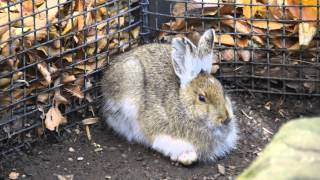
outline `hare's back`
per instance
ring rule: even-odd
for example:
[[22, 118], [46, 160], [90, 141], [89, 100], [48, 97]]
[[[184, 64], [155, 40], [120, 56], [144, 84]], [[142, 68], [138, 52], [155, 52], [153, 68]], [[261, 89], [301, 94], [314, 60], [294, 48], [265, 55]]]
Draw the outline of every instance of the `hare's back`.
[[175, 77], [170, 58], [170, 45], [149, 44], [147, 45], [141, 46], [130, 51], [114, 57], [111, 62], [111, 64], [105, 71], [102, 82], [102, 90], [104, 101], [103, 114], [104, 112], [108, 124], [121, 134], [125, 136], [128, 140], [145, 141], [145, 139], [141, 133], [138, 121], [140, 112], [146, 111], [147, 102], [159, 103], [162, 98], [168, 90], [168, 83], [172, 83], [175, 81]]

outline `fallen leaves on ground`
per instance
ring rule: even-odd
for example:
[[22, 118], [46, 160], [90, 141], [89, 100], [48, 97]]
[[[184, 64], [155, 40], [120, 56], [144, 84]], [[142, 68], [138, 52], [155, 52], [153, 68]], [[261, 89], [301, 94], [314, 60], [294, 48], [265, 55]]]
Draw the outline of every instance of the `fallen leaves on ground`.
[[[158, 40], [169, 42], [175, 37], [187, 36], [192, 42], [197, 43], [202, 32], [207, 29], [212, 28], [216, 29], [216, 36], [214, 40], [216, 47], [221, 48], [217, 55], [219, 62], [224, 61], [237, 64], [229, 66], [222, 70], [225, 76], [234, 76], [237, 72], [240, 77], [246, 77], [264, 79], [275, 78], [269, 81], [282, 91], [286, 91], [285, 86], [290, 91], [305, 93], [311, 93], [320, 90], [319, 85], [315, 80], [317, 79], [320, 65], [318, 59], [317, 47], [319, 43], [317, 38], [315, 38], [318, 31], [317, 23], [320, 15], [317, 11], [317, 0], [229, 0], [212, 1], [201, 3], [196, 0], [191, 0], [186, 2], [185, 1], [174, 4], [172, 14], [175, 18], [170, 20], [170, 22], [165, 22], [162, 26], [163, 31], [158, 36]], [[215, 63], [212, 72], [217, 72], [221, 64]], [[257, 85], [247, 82], [249, 88], [261, 88]], [[304, 66], [311, 67], [312, 71], [305, 71], [301, 70]], [[262, 89], [271, 90], [265, 83], [260, 85]], [[241, 66], [246, 63], [252, 63], [252, 66]], [[279, 79], [288, 79], [288, 81], [282, 81]], [[297, 78], [301, 82], [295, 81]]]
[[[139, 27], [124, 29], [132, 23], [133, 18], [128, 11], [131, 2], [120, 0], [112, 3], [106, 0], [95, 1], [91, 0], [86, 1], [80, 0], [71, 1], [63, 0], [27, 0], [23, 1], [9, 0], [0, 2], [0, 116], [9, 112], [14, 108], [14, 112], [27, 107], [42, 109], [43, 116], [41, 116], [46, 128], [52, 131], [58, 129], [60, 125], [68, 122], [64, 114], [72, 108], [80, 107], [87, 103], [92, 103], [98, 94], [88, 90], [93, 89], [93, 84], [98, 84], [93, 76], [97, 71], [105, 67], [108, 60], [107, 56], [128, 49], [130, 41], [137, 40], [139, 35]], [[85, 110], [76, 110], [82, 115], [94, 117], [96, 108], [91, 105]], [[27, 113], [20, 110], [22, 114]]]

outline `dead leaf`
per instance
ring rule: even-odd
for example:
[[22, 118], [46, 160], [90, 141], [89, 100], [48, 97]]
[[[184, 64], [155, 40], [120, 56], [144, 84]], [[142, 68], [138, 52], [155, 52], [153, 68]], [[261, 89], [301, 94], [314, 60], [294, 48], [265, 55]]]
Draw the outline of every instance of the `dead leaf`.
[[237, 57], [237, 52], [236, 54], [235, 50], [231, 49], [225, 49], [227, 50], [223, 50], [222, 53], [222, 59], [227, 61], [231, 61], [235, 60], [236, 55]]
[[23, 74], [23, 72], [19, 72], [21, 71], [18, 72], [13, 74], [12, 77], [11, 79], [11, 77], [5, 78], [1, 78], [0, 81], [0, 87], [2, 87], [6, 86], [10, 84], [11, 80], [14, 81], [20, 78]]
[[251, 57], [250, 55], [250, 51], [248, 50], [238, 50], [237, 52], [239, 56], [242, 60], [246, 62], [250, 61]]
[[247, 20], [248, 23], [255, 27], [264, 29], [275, 30], [287, 27], [292, 26], [292, 24], [288, 24], [280, 23], [271, 21], [267, 22], [269, 21], [253, 21]]
[[78, 99], [83, 99], [84, 97], [84, 95], [80, 88], [80, 86], [72, 86], [74, 87], [64, 88], [67, 92], [68, 92], [74, 96], [80, 98]]
[[317, 31], [317, 28], [313, 25], [310, 23], [303, 22], [299, 24], [299, 44], [302, 46], [308, 46], [311, 41], [315, 35]]
[[17, 172], [10, 172], [9, 177], [7, 177], [11, 180], [15, 180], [19, 178], [19, 173]]
[[222, 34], [220, 35], [216, 34], [216, 36], [214, 38], [214, 42], [218, 44], [220, 43], [226, 45], [234, 46], [235, 44], [234, 38], [230, 35], [226, 34]]
[[70, 75], [67, 73], [63, 73], [62, 76], [62, 83], [64, 84], [72, 82], [76, 80], [76, 77], [74, 75]]
[[250, 19], [248, 18], [252, 18], [256, 16], [255, 15], [257, 11], [257, 8], [259, 7], [256, 6], [257, 4], [256, 0], [242, 0], [244, 5], [243, 6], [243, 14], [246, 18]]
[[48, 66], [44, 63], [41, 63], [37, 64], [37, 67], [40, 72], [46, 81], [48, 85], [51, 84], [52, 80], [51, 78], [51, 74], [47, 68], [46, 66]]
[[100, 118], [96, 117], [94, 118], [87, 118], [82, 120], [82, 123], [85, 125], [91, 125], [96, 123], [99, 122]]
[[58, 106], [57, 105], [53, 105], [46, 114], [45, 123], [46, 128], [52, 131], [56, 130], [57, 132], [60, 125], [63, 124], [67, 123], [67, 119], [64, 117], [63, 116], [58, 108]]

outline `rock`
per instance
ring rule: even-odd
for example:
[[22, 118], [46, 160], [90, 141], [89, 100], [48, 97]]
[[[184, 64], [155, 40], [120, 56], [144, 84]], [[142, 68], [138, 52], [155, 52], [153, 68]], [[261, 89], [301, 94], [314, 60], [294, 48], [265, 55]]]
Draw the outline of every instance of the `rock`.
[[120, 155], [124, 158], [127, 158], [127, 155], [123, 153], [123, 154]]
[[93, 150], [96, 152], [104, 151], [103, 150], [103, 148], [99, 147]]
[[293, 120], [283, 125], [275, 135], [272, 140], [261, 153], [261, 154], [248, 168], [237, 177], [237, 180], [256, 179], [262, 180], [273, 179], [280, 179], [284, 180], [289, 179], [318, 179], [320, 176], [320, 148], [319, 144], [320, 140], [320, 118], [304, 118], [306, 119]]
[[106, 174], [105, 179], [111, 179], [111, 176], [107, 175]]
[[70, 147], [69, 147], [68, 151], [71, 152], [75, 152], [74, 148]]
[[218, 171], [219, 173], [223, 175], [225, 174], [225, 167], [223, 165], [219, 164], [217, 165]]
[[80, 161], [84, 160], [84, 157], [77, 157], [77, 160]]
[[118, 149], [115, 147], [111, 147], [110, 146], [109, 151], [116, 151]]
[[57, 178], [59, 180], [73, 180], [74, 179], [74, 175], [64, 175], [54, 174]]

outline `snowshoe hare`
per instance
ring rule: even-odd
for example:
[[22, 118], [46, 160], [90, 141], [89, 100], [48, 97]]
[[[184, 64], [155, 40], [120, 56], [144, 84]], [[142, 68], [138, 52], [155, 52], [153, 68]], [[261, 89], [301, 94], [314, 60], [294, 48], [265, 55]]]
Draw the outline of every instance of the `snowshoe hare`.
[[188, 38], [174, 38], [171, 44], [149, 44], [141, 46], [115, 57], [104, 75], [102, 82], [102, 88], [104, 99], [103, 111], [107, 124], [129, 141], [134, 141], [145, 145], [185, 165], [191, 164], [199, 160], [201, 161], [214, 160], [218, 157], [223, 156], [235, 147], [237, 140], [237, 123], [233, 114], [231, 102], [225, 94], [219, 81], [210, 74], [213, 58], [213, 50], [215, 33], [213, 29], [209, 29], [201, 37], [196, 47]]

